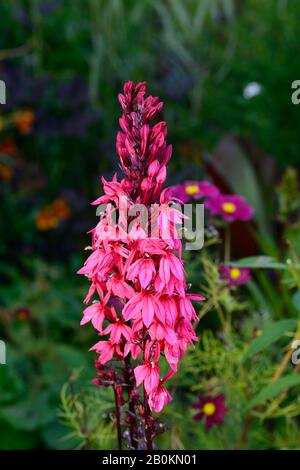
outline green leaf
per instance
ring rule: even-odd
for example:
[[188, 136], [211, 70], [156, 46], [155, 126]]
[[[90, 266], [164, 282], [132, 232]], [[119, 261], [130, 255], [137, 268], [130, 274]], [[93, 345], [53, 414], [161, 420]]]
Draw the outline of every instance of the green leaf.
[[11, 402], [19, 397], [24, 389], [24, 385], [18, 375], [16, 371], [9, 365], [0, 366], [0, 388], [1, 392], [0, 397], [0, 404], [4, 403]]
[[68, 379], [72, 372], [80, 370], [83, 372], [80, 375], [80, 381], [90, 381], [94, 376], [94, 370], [92, 366], [92, 362], [88, 360], [88, 355], [72, 346], [69, 346], [58, 344], [49, 353], [48, 357], [43, 362], [41, 370], [42, 370], [42, 376], [47, 386], [57, 393], [61, 387]]
[[47, 448], [58, 450], [74, 449], [80, 444], [80, 440], [78, 438], [69, 436], [70, 432], [70, 428], [59, 422], [55, 421], [47, 426], [42, 430], [42, 436], [46, 444]]
[[292, 300], [292, 302], [295, 307], [299, 312], [300, 310], [300, 291], [298, 291], [293, 295]]
[[256, 406], [263, 401], [271, 399], [277, 396], [283, 391], [289, 388], [300, 384], [300, 375], [290, 374], [281, 378], [276, 381], [269, 384], [260, 391], [249, 403], [246, 408], [246, 411]]
[[249, 348], [246, 352], [243, 359], [244, 360], [261, 351], [265, 350], [269, 346], [279, 339], [288, 331], [293, 331], [297, 324], [298, 320], [296, 319], [286, 319], [274, 322], [268, 325], [264, 330], [261, 336], [256, 337], [252, 342]]
[[30, 397], [25, 400], [9, 406], [3, 407], [1, 410], [1, 417], [12, 426], [17, 429], [29, 431], [33, 431], [43, 426], [47, 425], [57, 417], [57, 408], [51, 403], [49, 394], [46, 390], [36, 395]]
[[213, 155], [209, 157], [211, 164], [219, 174], [227, 183], [235, 193], [242, 194], [255, 209], [254, 217], [259, 226], [259, 231], [265, 235], [270, 233], [270, 222], [267, 216], [268, 204], [262, 190], [262, 184], [260, 184], [259, 176], [256, 171], [250, 158], [245, 152], [236, 138], [230, 135], [225, 135], [219, 143]]
[[226, 264], [231, 266], [243, 268], [262, 269], [287, 269], [287, 264], [278, 262], [271, 257], [267, 256], [253, 256], [251, 257], [247, 257], [235, 262], [225, 263]]
[[1, 433], [0, 446], [0, 450], [24, 450], [33, 449], [38, 447], [40, 443], [38, 436], [32, 433], [17, 430], [9, 425], [5, 422], [1, 420], [0, 423]]

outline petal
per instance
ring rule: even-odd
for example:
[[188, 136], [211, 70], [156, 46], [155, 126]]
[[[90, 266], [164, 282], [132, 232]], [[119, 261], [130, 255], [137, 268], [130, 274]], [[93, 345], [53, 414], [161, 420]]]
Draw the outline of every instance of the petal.
[[146, 295], [143, 302], [142, 312], [143, 314], [143, 321], [146, 327], [149, 327], [153, 320], [154, 314], [154, 307], [152, 299], [149, 295]]
[[140, 365], [142, 366], [138, 366], [134, 369], [134, 373], [136, 381], [136, 385], [138, 386], [144, 381], [147, 376], [149, 372], [149, 367], [146, 365]]

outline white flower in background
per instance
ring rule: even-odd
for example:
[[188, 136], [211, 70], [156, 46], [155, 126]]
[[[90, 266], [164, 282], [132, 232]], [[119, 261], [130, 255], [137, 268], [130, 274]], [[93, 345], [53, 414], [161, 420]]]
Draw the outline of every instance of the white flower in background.
[[260, 83], [256, 82], [249, 82], [245, 87], [243, 91], [243, 95], [245, 99], [250, 99], [258, 95], [262, 92], [262, 86]]

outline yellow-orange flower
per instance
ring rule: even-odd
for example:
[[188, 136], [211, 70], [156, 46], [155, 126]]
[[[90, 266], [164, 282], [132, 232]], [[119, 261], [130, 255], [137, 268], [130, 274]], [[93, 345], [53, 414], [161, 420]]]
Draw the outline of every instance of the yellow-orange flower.
[[14, 119], [13, 117], [14, 122], [20, 133], [25, 134], [23, 135], [29, 134], [32, 130], [35, 118], [35, 114], [32, 110], [28, 109], [28, 110], [19, 111], [14, 114]]
[[44, 231], [50, 230], [58, 227], [61, 221], [66, 219], [70, 217], [71, 213], [70, 207], [68, 203], [64, 198], [61, 197], [56, 199], [50, 204], [40, 211], [36, 219], [36, 225], [39, 230]]
[[55, 213], [58, 218], [62, 220], [69, 218], [71, 213], [69, 204], [67, 202], [64, 198], [60, 197], [61, 198], [58, 198], [53, 202], [51, 206], [53, 213]]
[[0, 143], [0, 154], [2, 154], [10, 156], [16, 156], [18, 150], [15, 142], [12, 136], [6, 136]]
[[4, 164], [0, 163], [0, 180], [5, 181], [10, 181], [12, 178], [13, 174], [13, 170], [11, 166]]

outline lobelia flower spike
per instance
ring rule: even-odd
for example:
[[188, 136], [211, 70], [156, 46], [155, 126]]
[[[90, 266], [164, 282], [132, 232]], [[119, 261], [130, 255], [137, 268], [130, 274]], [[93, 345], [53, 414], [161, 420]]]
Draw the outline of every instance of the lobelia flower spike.
[[[98, 333], [103, 338], [91, 348], [99, 353], [98, 368], [113, 359], [127, 363], [127, 379], [129, 370], [137, 388], [144, 384], [143, 416], [150, 409], [159, 412], [172, 398], [164, 385], [177, 370], [179, 360], [185, 353], [188, 345], [198, 340], [191, 324], [197, 317], [191, 301], [203, 301], [203, 296], [188, 294], [181, 254], [182, 250], [181, 241], [177, 235], [176, 226], [183, 218], [182, 213], [171, 206], [172, 191], [162, 189], [166, 176], [166, 166], [171, 156], [172, 148], [166, 144], [167, 126], [165, 122], [151, 123], [163, 106], [159, 99], [151, 96], [146, 97], [146, 84], [127, 82], [119, 99], [123, 113], [120, 122], [121, 131], [117, 134], [116, 147], [124, 177], [119, 183], [114, 175], [112, 182], [102, 179], [104, 194], [92, 204], [107, 204], [106, 209], [101, 213], [99, 222], [92, 232], [92, 253], [78, 272], [87, 276], [91, 284], [85, 303], [89, 303], [95, 294], [99, 298], [85, 309], [81, 325], [91, 321]], [[147, 207], [150, 219], [144, 224], [135, 216], [128, 216], [127, 225], [120, 206], [130, 213], [137, 203]], [[160, 377], [160, 361], [167, 360], [170, 370], [164, 378]], [[149, 428], [149, 419], [144, 429]], [[137, 404], [136, 392], [134, 398]]]

